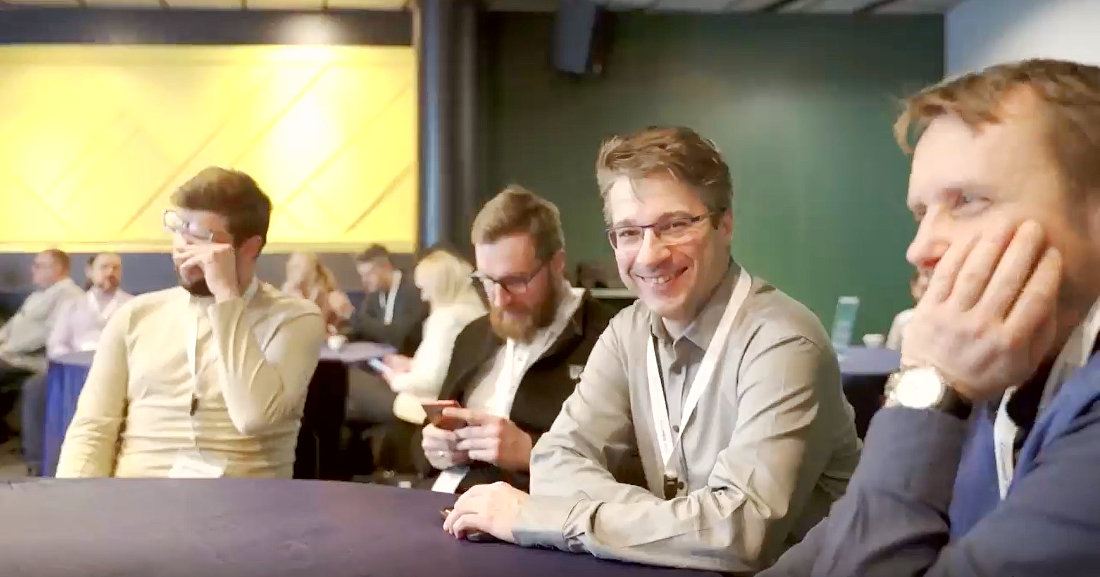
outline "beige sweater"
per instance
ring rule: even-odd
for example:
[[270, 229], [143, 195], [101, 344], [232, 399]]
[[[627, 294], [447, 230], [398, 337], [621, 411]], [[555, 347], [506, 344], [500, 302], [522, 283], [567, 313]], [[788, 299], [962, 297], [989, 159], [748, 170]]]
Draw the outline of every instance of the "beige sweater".
[[[166, 477], [179, 452], [196, 450], [227, 461], [225, 477], [291, 477], [297, 437], [308, 385], [315, 369], [326, 330], [316, 305], [284, 294], [269, 285], [260, 282], [254, 296], [217, 303], [192, 296], [180, 287], [138, 296], [118, 310], [107, 323], [62, 448], [57, 471], [57, 477]], [[195, 414], [191, 416], [192, 397], [198, 398]], [[194, 345], [194, 364], [187, 350]]]

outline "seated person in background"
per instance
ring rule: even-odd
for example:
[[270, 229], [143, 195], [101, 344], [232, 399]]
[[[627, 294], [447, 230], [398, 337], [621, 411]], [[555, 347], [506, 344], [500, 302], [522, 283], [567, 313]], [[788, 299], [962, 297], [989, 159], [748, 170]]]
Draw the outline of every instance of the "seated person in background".
[[[120, 306], [131, 299], [132, 295], [120, 290], [122, 263], [120, 256], [115, 253], [101, 253], [92, 258], [87, 275], [90, 286], [86, 293], [70, 299], [61, 306], [58, 320], [51, 332], [47, 344], [47, 354], [51, 359], [77, 351], [93, 351], [96, 347], [105, 324]], [[41, 467], [42, 451], [46, 406], [46, 375], [42, 373], [29, 378], [23, 385], [22, 414], [22, 428], [21, 432], [24, 460], [32, 476], [36, 476]]]
[[[885, 346], [890, 349], [897, 351], [901, 351], [904, 330], [912, 316], [915, 309], [911, 308], [898, 313], [895, 317], [890, 328], [887, 338]], [[920, 300], [927, 288], [930, 275], [930, 271], [924, 271], [916, 269], [910, 281], [910, 291], [914, 304], [918, 304]]]
[[363, 301], [351, 322], [350, 339], [354, 341], [367, 341], [390, 344], [403, 354], [411, 354], [419, 346], [421, 326], [427, 315], [428, 311], [419, 291], [412, 280], [394, 266], [390, 253], [380, 245], [372, 245], [356, 257], [356, 268], [366, 294]]
[[554, 421], [564, 400], [571, 394], [590, 352], [612, 313], [584, 290], [572, 288], [563, 276], [565, 262], [564, 241], [559, 212], [553, 204], [515, 185], [502, 191], [482, 208], [473, 224], [472, 234], [478, 273], [490, 300], [490, 314], [471, 323], [457, 337], [440, 398], [460, 402], [464, 408], [445, 408], [444, 416], [465, 422], [458, 430], [444, 430], [430, 424], [423, 429], [421, 447], [430, 467], [422, 471], [442, 470], [432, 490], [458, 493], [474, 485], [502, 481], [527, 489], [531, 447]]
[[286, 280], [282, 288], [283, 292], [311, 301], [319, 307], [330, 334], [335, 334], [339, 326], [345, 323], [354, 314], [354, 308], [345, 292], [339, 290], [333, 272], [312, 253], [296, 252], [290, 254], [286, 263]]
[[175, 208], [164, 213], [164, 226], [173, 236], [172, 257], [182, 286], [135, 297], [108, 320], [63, 444], [57, 470], [57, 477], [291, 477], [307, 389], [325, 337], [324, 323], [315, 304], [285, 294], [254, 278], [256, 260], [265, 244], [272, 204], [252, 178], [241, 172], [212, 167], [200, 172], [171, 195]]
[[[386, 363], [391, 371], [384, 375], [393, 392], [406, 393], [424, 399], [437, 399], [448, 369], [457, 336], [472, 321], [487, 314], [485, 304], [472, 283], [473, 268], [469, 263], [445, 250], [436, 250], [422, 259], [414, 271], [414, 279], [431, 311], [424, 324], [422, 341], [412, 359], [397, 354], [387, 358]], [[422, 416], [417, 422], [423, 422]]]
[[[549, 432], [540, 439], [531, 456], [531, 496], [501, 483], [472, 489], [459, 499], [443, 527], [456, 535], [476, 529], [525, 546], [545, 546], [642, 563], [744, 573], [765, 568], [817, 523], [847, 486], [861, 452], [851, 409], [842, 393], [838, 364], [827, 333], [811, 311], [729, 259], [733, 225], [731, 176], [716, 146], [688, 128], [652, 128], [603, 143], [597, 162], [597, 176], [620, 277], [640, 298], [617, 315], [596, 345], [576, 389]], [[626, 485], [608, 469], [604, 446], [630, 444], [640, 452], [647, 488]]]
[[458, 334], [473, 320], [486, 314], [485, 305], [472, 285], [471, 274], [474, 270], [468, 263], [444, 250], [436, 250], [424, 257], [414, 269], [414, 280], [432, 310], [424, 324], [423, 339], [412, 358], [401, 355], [390, 355], [385, 360], [386, 369], [379, 375], [354, 368], [350, 369], [347, 419], [353, 422], [386, 423], [395, 418], [418, 425], [422, 425], [426, 417], [420, 401], [437, 399], [442, 386]]
[[70, 260], [67, 254], [57, 249], [50, 249], [36, 255], [32, 267], [32, 279], [37, 290], [30, 294], [17, 312], [0, 330], [0, 374], [7, 374], [12, 371], [44, 371], [46, 366], [45, 355], [48, 337], [61, 317], [64, 306], [69, 300], [83, 297], [83, 291], [69, 278]]
[[45, 354], [47, 339], [61, 315], [62, 305], [71, 299], [80, 297], [83, 291], [69, 278], [70, 260], [68, 254], [56, 249], [50, 249], [35, 255], [32, 267], [32, 280], [36, 288], [25, 300], [16, 313], [0, 329], [0, 442], [11, 435], [5, 418], [12, 410], [18, 396], [18, 388], [24, 385], [28, 377], [36, 373], [44, 374], [47, 366]]
[[[865, 453], [848, 491], [823, 522], [761, 577], [917, 577], [1100, 575], [1100, 360], [1096, 356], [1096, 301], [1100, 293], [1100, 174], [1096, 170], [1100, 149], [1100, 67], [1050, 60], [1033, 60], [996, 66], [933, 86], [910, 98], [894, 130], [905, 150], [916, 135], [907, 200], [920, 225], [906, 256], [915, 266], [935, 271], [906, 331], [902, 349], [903, 369], [890, 378], [887, 406], [876, 414], [869, 430]], [[1066, 380], [1067, 370], [1083, 366]]]
[[120, 289], [122, 269], [121, 257], [115, 253], [101, 253], [95, 257], [91, 266], [89, 279], [91, 286], [82, 296], [68, 300], [62, 307], [58, 321], [51, 332], [47, 344], [47, 354], [51, 358], [77, 351], [90, 351], [95, 349], [104, 326], [121, 305], [133, 298], [130, 294]]

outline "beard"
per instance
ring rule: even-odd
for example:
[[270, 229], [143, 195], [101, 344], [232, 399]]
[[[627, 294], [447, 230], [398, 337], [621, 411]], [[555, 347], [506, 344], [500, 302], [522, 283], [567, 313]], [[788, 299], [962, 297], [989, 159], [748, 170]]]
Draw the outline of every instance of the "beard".
[[197, 279], [189, 282], [182, 274], [178, 272], [179, 285], [192, 295], [198, 297], [209, 297], [213, 296], [205, 277], [200, 277]]
[[510, 307], [491, 307], [489, 319], [493, 331], [503, 339], [512, 339], [519, 342], [530, 342], [537, 331], [551, 325], [555, 319], [557, 308], [561, 300], [563, 292], [560, 283], [551, 281], [546, 298], [533, 309], [514, 305]]

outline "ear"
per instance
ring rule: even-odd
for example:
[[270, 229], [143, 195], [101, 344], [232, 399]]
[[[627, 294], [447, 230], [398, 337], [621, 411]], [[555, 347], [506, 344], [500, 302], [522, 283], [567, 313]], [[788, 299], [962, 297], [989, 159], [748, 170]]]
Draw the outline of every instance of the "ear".
[[716, 229], [722, 239], [729, 243], [732, 239], [733, 227], [734, 227], [732, 210], [726, 210], [719, 219], [717, 223]]
[[565, 262], [565, 254], [563, 250], [559, 250], [552, 258], [550, 262], [551, 269], [556, 275], [561, 276], [564, 274]]
[[263, 247], [263, 242], [260, 236], [253, 236], [241, 244], [237, 252], [242, 255], [253, 260], [255, 260], [259, 255]]

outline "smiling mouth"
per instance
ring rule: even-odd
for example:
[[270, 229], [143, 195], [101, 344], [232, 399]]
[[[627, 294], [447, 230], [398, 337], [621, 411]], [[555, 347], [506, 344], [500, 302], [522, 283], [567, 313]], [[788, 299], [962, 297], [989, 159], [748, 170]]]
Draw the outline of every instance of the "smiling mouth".
[[688, 269], [684, 268], [674, 272], [674, 273], [662, 275], [635, 275], [635, 278], [639, 281], [647, 285], [656, 286], [664, 285], [680, 277]]

